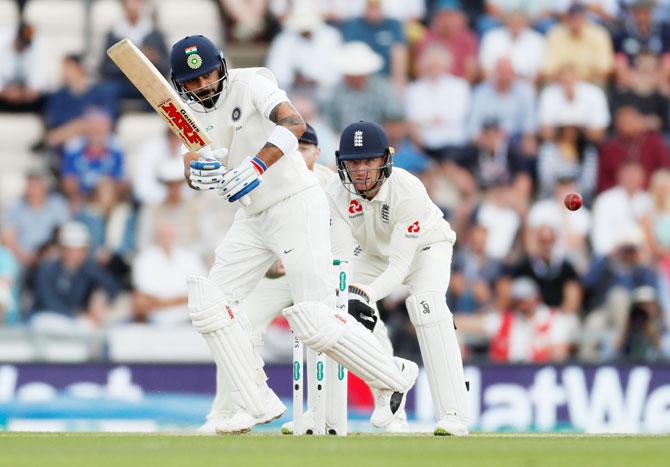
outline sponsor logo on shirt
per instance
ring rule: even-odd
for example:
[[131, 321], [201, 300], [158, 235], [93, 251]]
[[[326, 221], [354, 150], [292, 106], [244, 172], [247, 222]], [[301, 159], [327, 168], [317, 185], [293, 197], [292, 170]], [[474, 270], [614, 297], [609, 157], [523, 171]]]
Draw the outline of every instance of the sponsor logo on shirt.
[[418, 220], [413, 223], [407, 228], [407, 233], [404, 235], [408, 238], [417, 238], [420, 231], [420, 225]]
[[349, 217], [351, 218], [355, 218], [361, 216], [362, 216], [362, 211], [363, 209], [361, 203], [357, 200], [355, 199], [350, 201], [350, 203], [348, 207], [348, 211], [350, 215]]

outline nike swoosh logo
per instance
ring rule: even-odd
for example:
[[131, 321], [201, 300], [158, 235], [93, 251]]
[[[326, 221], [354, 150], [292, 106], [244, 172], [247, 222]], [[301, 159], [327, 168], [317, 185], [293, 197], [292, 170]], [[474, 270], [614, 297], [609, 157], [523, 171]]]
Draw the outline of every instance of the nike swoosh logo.
[[288, 254], [294, 250], [294, 248], [293, 248], [289, 250], [283, 250], [284, 255], [285, 254]]

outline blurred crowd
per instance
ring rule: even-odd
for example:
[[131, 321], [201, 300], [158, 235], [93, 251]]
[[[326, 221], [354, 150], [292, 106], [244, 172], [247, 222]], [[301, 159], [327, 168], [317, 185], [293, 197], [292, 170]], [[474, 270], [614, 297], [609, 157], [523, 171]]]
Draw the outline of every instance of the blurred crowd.
[[[320, 162], [332, 167], [339, 133], [351, 121], [370, 120], [383, 124], [396, 151], [394, 164], [419, 175], [457, 234], [448, 300], [463, 341], [465, 358], [510, 362], [597, 362], [624, 360], [651, 362], [670, 358], [670, 0], [252, 0], [218, 0], [225, 35], [215, 39], [224, 48], [267, 47], [265, 62], [306, 120], [317, 130], [321, 144]], [[44, 53], [34, 26], [22, 20], [10, 31], [0, 31], [5, 58], [0, 74], [0, 112], [34, 112], [43, 118], [45, 132], [33, 148], [36, 160], [26, 172], [25, 194], [0, 211], [0, 324], [98, 329], [134, 321], [166, 326], [187, 323], [185, 277], [206, 271], [212, 250], [228, 226], [235, 208], [184, 187], [178, 141], [169, 133], [143, 142], [133, 171], [116, 136], [116, 122], [124, 113], [151, 111], [134, 88], [104, 54], [92, 62], [78, 52], [63, 56], [60, 87], [49, 90], [43, 71]], [[124, 37], [131, 37], [162, 72], [168, 74], [168, 42], [152, 16], [160, 2], [121, 0], [125, 17], [107, 33], [107, 46]], [[405, 292], [400, 291], [379, 304], [398, 354], [418, 358], [418, 345], [404, 307]], [[564, 196], [579, 191], [586, 205], [575, 212], [563, 208]]]

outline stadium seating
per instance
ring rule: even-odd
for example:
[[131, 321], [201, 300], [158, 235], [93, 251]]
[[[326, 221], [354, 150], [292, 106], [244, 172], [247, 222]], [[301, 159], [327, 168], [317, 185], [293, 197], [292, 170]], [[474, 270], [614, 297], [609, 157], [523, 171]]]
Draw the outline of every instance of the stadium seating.
[[30, 151], [30, 147], [38, 141], [43, 131], [42, 119], [33, 114], [0, 114], [0, 140], [2, 144], [0, 151], [0, 206], [5, 206], [22, 193], [24, 184], [24, 175], [26, 170], [34, 160], [35, 156]]
[[196, 34], [201, 34], [211, 38], [217, 43], [221, 43], [222, 34], [220, 14], [214, 1], [206, 0], [191, 0], [187, 4], [180, 0], [162, 0], [156, 12], [160, 30], [164, 33], [167, 43], [171, 44], [187, 35]]

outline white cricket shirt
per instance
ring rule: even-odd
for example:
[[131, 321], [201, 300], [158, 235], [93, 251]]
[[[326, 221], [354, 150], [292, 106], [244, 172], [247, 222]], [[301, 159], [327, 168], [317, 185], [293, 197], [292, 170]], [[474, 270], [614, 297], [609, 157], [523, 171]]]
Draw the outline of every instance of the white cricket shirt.
[[369, 201], [349, 192], [339, 180], [330, 184], [326, 189], [330, 204], [333, 248], [334, 257], [346, 258], [351, 256], [354, 241], [359, 245], [366, 256], [385, 261], [388, 265], [384, 272], [369, 286], [376, 300], [384, 298], [401, 284], [409, 273], [416, 252], [430, 244], [446, 241], [454, 243], [456, 238], [455, 233], [443, 217], [443, 213], [430, 199], [425, 188], [419, 179], [403, 169], [393, 168], [392, 175], [384, 183], [375, 198]]

